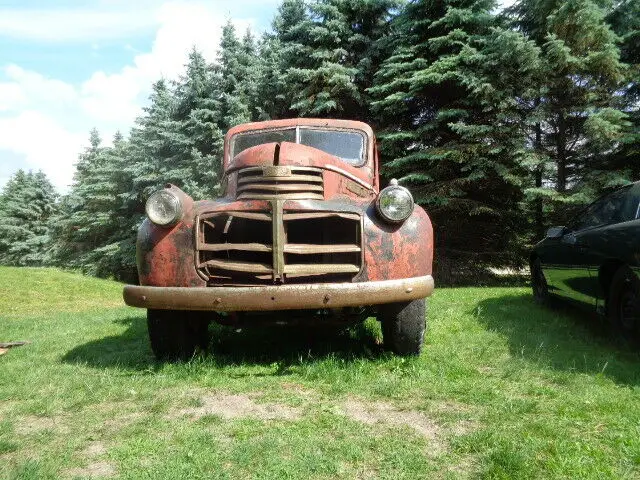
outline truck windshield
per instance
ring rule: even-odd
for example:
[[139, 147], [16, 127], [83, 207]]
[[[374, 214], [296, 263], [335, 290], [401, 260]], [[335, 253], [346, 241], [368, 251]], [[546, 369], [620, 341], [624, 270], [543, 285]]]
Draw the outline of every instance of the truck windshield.
[[295, 128], [241, 133], [233, 137], [231, 143], [231, 159], [239, 153], [249, 148], [266, 143], [281, 142], [289, 142], [301, 144], [316, 148], [339, 158], [352, 165], [357, 166], [362, 163], [364, 150], [364, 134], [356, 131], [314, 129], [314, 128], [299, 127]]

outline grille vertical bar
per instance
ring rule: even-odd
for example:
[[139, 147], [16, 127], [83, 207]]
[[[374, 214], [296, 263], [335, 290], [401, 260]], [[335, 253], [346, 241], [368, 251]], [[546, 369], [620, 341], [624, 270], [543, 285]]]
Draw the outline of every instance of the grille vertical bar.
[[273, 277], [274, 281], [282, 281], [285, 272], [284, 257], [284, 244], [286, 237], [283, 220], [283, 210], [284, 200], [272, 200], [272, 219], [273, 241]]

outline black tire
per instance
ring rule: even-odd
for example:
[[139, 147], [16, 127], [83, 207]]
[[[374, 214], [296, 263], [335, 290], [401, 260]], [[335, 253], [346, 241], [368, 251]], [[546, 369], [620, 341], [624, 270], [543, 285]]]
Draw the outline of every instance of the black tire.
[[152, 350], [158, 360], [187, 360], [193, 357], [198, 347], [206, 349], [209, 341], [208, 331], [209, 321], [202, 313], [186, 311], [160, 310], [149, 310], [147, 312], [147, 321], [149, 337]]
[[408, 302], [380, 305], [378, 315], [382, 327], [384, 348], [398, 355], [405, 356], [416, 356], [420, 354], [422, 349], [425, 331], [427, 326], [426, 317], [426, 299], [420, 299]]
[[550, 295], [548, 289], [548, 285], [542, 269], [540, 259], [537, 257], [531, 266], [531, 283], [534, 300], [537, 304], [548, 306], [550, 305]]
[[629, 340], [636, 341], [640, 340], [640, 283], [634, 273], [627, 267], [622, 267], [617, 271], [612, 280], [610, 290], [607, 301], [607, 315], [612, 328], [615, 334], [623, 337]]

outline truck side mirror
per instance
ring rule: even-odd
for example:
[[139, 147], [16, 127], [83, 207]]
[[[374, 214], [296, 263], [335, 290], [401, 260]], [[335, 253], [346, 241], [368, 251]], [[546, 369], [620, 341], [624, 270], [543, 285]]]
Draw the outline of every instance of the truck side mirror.
[[559, 238], [563, 236], [567, 230], [565, 226], [555, 226], [550, 228], [549, 228], [546, 234], [546, 237], [554, 239]]

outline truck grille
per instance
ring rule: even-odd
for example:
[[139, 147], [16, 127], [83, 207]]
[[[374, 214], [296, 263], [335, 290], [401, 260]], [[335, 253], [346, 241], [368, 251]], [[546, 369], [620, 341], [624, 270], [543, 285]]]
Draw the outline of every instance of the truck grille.
[[362, 267], [362, 249], [361, 218], [357, 214], [333, 212], [282, 212], [282, 202], [274, 202], [273, 212], [223, 212], [200, 215], [197, 224], [196, 260], [198, 271], [208, 280], [210, 285], [254, 285], [258, 284], [351, 281]]
[[238, 171], [237, 199], [324, 199], [323, 175], [321, 169], [310, 167], [270, 166], [245, 168]]

